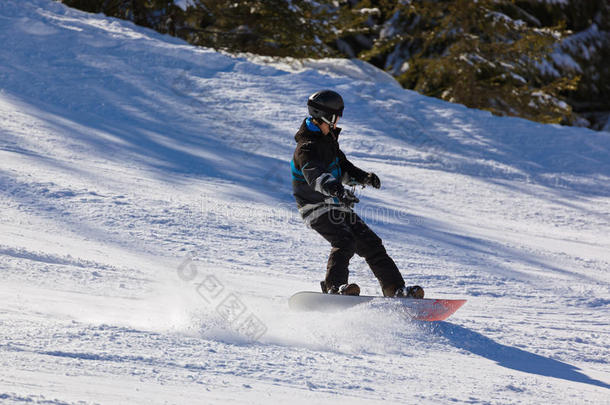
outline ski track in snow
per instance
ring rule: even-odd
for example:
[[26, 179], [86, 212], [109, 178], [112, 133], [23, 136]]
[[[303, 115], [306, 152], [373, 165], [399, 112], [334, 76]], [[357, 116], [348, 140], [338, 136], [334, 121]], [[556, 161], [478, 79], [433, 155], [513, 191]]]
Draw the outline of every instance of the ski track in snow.
[[[126, 22], [73, 10], [50, 0], [0, 2], [0, 346], [0, 403], [323, 403], [347, 400], [353, 403], [610, 403], [610, 358], [610, 134], [499, 117], [402, 90], [390, 76], [363, 62], [342, 60], [296, 61], [251, 56], [236, 57], [189, 45]], [[340, 91], [346, 103], [341, 146], [356, 165], [381, 175], [382, 190], [358, 190], [362, 201], [357, 210], [380, 235], [408, 282], [423, 285], [431, 298], [466, 298], [469, 302], [445, 323], [411, 322], [386, 305], [374, 304], [336, 314], [292, 313], [286, 300], [294, 291], [315, 289], [323, 275], [329, 246], [300, 222], [292, 199], [288, 165], [294, 146], [293, 135], [304, 116], [306, 97], [322, 86]], [[379, 294], [377, 283], [361, 258], [354, 257], [350, 270], [365, 294]], [[232, 298], [244, 312], [239, 319], [228, 318], [221, 308]], [[254, 315], [260, 333], [249, 336], [239, 323]]]

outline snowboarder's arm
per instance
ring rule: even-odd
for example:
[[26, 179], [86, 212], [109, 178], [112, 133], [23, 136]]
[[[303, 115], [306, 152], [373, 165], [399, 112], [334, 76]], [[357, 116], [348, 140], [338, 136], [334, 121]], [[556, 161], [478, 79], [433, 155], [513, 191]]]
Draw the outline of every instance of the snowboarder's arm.
[[364, 183], [366, 177], [368, 173], [362, 170], [354, 165], [348, 160], [343, 152], [339, 149], [339, 159], [341, 168], [343, 172], [349, 174], [347, 175], [353, 178], [359, 183]]
[[317, 156], [314, 150], [314, 146], [311, 144], [302, 144], [297, 150], [295, 154], [295, 164], [301, 171], [308, 185], [320, 193], [330, 196], [336, 196], [343, 188], [341, 182], [325, 169], [323, 164], [317, 160]]

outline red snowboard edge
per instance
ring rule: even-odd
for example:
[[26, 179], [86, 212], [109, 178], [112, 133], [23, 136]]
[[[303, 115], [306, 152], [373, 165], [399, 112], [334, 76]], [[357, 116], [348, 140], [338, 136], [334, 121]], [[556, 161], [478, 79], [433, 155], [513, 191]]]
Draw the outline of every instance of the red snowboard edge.
[[415, 310], [411, 315], [414, 319], [425, 321], [441, 321], [446, 319], [458, 310], [462, 306], [468, 301], [466, 300], [433, 299], [435, 300], [422, 300], [422, 304], [426, 303]]

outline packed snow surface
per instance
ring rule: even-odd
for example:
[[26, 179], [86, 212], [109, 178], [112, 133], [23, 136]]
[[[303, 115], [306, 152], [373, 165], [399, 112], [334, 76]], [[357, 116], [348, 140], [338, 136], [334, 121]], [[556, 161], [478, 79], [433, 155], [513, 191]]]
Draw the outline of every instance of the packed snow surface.
[[[610, 404], [610, 134], [499, 117], [405, 91], [390, 76], [363, 62], [343, 60], [300, 61], [231, 56], [197, 47], [126, 22], [76, 11], [49, 0], [2, 0], [0, 10], [0, 403], [293, 403], [465, 403]], [[293, 135], [306, 113], [306, 96], [322, 88], [333, 88], [345, 97], [341, 146], [355, 164], [380, 176], [383, 188], [358, 190], [362, 202], [355, 208], [379, 234], [409, 283], [423, 285], [428, 297], [468, 299], [468, 303], [446, 322], [414, 322], [383, 302], [332, 314], [290, 312], [287, 297], [300, 290], [316, 290], [324, 274], [329, 245], [299, 220], [292, 198], [289, 164], [295, 144]], [[379, 286], [361, 257], [352, 259], [351, 280], [360, 283], [364, 294], [379, 294]]]

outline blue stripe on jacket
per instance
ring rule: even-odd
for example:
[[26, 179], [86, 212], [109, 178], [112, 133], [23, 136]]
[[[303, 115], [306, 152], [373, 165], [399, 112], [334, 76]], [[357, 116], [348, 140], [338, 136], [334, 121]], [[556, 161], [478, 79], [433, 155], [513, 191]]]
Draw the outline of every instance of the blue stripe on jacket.
[[295, 180], [303, 182], [307, 182], [306, 181], [303, 175], [302, 171], [298, 170], [295, 166], [294, 164], [294, 160], [292, 160], [290, 161], [292, 176], [292, 178]]
[[[337, 158], [328, 166], [327, 171], [331, 173], [335, 179], [340, 180], [341, 178], [342, 172], [341, 168], [339, 164], [339, 158]], [[305, 178], [302, 171], [297, 169], [294, 163], [294, 159], [290, 161], [291, 168], [292, 178], [298, 181], [306, 182]], [[310, 163], [308, 162], [302, 167], [304, 168]]]

